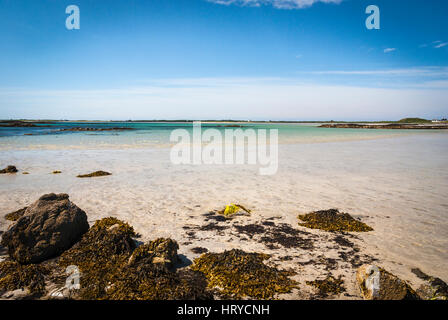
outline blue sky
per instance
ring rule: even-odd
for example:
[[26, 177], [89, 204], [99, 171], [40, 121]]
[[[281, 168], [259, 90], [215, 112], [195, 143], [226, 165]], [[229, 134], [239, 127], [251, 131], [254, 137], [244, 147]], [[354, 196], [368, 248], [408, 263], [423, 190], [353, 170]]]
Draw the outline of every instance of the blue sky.
[[[316, 119], [377, 120], [414, 116], [430, 118], [448, 117], [448, 1], [432, 0], [212, 0], [0, 0], [0, 118], [109, 119], [201, 119], [209, 118], [308, 120]], [[81, 30], [66, 30], [65, 25], [65, 8], [72, 4], [80, 6]], [[371, 4], [378, 5], [381, 13], [381, 30], [367, 30], [365, 8]]]

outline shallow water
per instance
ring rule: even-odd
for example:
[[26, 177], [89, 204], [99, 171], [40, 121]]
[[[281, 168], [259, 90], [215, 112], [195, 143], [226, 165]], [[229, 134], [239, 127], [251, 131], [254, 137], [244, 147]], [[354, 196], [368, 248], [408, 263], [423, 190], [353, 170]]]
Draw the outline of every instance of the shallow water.
[[[90, 221], [112, 215], [128, 220], [145, 237], [170, 236], [182, 241], [182, 227], [189, 222], [189, 217], [220, 208], [231, 201], [243, 204], [262, 217], [280, 216], [295, 226], [298, 214], [320, 209], [337, 208], [363, 220], [374, 228], [374, 232], [361, 235], [369, 251], [378, 254], [385, 266], [406, 278], [410, 273], [410, 268], [417, 267], [448, 282], [448, 135], [444, 132], [410, 132], [380, 130], [324, 129], [306, 125], [261, 125], [261, 127], [280, 127], [279, 166], [277, 174], [270, 176], [260, 176], [256, 165], [172, 165], [169, 156], [168, 139], [170, 130], [149, 128], [129, 132], [89, 134], [79, 133], [28, 136], [12, 135], [0, 137], [0, 166], [16, 165], [20, 171], [28, 171], [30, 175], [0, 175], [0, 212], [7, 213], [29, 204], [46, 192], [65, 192], [70, 194], [71, 200], [86, 211]], [[113, 172], [113, 176], [90, 179], [77, 179], [76, 175], [101, 170]], [[238, 243], [212, 244], [223, 249], [237, 247]], [[0, 217], [0, 230], [6, 229], [6, 222]], [[62, 170], [62, 175], [49, 174], [54, 170]]]

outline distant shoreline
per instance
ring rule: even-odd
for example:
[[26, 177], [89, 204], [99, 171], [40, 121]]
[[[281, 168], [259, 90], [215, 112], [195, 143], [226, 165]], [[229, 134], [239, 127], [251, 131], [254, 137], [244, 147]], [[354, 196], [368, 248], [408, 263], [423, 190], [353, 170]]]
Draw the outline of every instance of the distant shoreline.
[[435, 124], [427, 120], [424, 122], [417, 121], [413, 122], [393, 121], [336, 121], [314, 120], [310, 121], [278, 120], [187, 120], [183, 119], [165, 120], [62, 120], [40, 119], [7, 119], [3, 120], [0, 120], [0, 127], [31, 127], [35, 125], [46, 125], [75, 122], [76, 123], [192, 123], [196, 121], [199, 121], [203, 123], [226, 123], [255, 124], [259, 123], [264, 124], [324, 124], [323, 127], [340, 128], [344, 128], [393, 129], [397, 129], [392, 126], [401, 126], [405, 129], [409, 129], [411, 125], [418, 125], [417, 129], [421, 129], [422, 126], [429, 127], [436, 127], [438, 128], [448, 126], [448, 122], [439, 122]]

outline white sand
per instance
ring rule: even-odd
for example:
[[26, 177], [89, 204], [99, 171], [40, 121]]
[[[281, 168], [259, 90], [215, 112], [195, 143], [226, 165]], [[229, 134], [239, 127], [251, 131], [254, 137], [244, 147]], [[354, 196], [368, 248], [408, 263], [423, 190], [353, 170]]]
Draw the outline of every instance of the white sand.
[[[9, 223], [2, 216], [29, 204], [45, 193], [68, 193], [72, 201], [87, 212], [90, 222], [111, 215], [127, 221], [133, 225], [144, 241], [160, 237], [172, 237], [180, 243], [180, 253], [191, 259], [198, 256], [189, 250], [194, 247], [204, 247], [216, 252], [234, 248], [275, 254], [272, 261], [285, 268], [291, 267], [297, 271], [302, 288], [286, 298], [307, 298], [313, 290], [304, 281], [324, 278], [327, 273], [343, 274], [348, 293], [354, 297], [344, 296], [340, 298], [359, 298], [354, 281], [354, 269], [340, 259], [337, 253], [341, 251], [331, 240], [335, 236], [325, 232], [313, 231], [297, 226], [297, 215], [320, 209], [338, 208], [360, 218], [376, 230], [358, 235], [359, 239], [350, 239], [362, 248], [361, 254], [377, 257], [380, 265], [416, 286], [421, 282], [409, 271], [416, 266], [425, 272], [448, 281], [448, 135], [435, 133], [385, 139], [326, 143], [280, 145], [278, 174], [271, 176], [259, 176], [257, 166], [173, 166], [169, 160], [169, 149], [136, 148], [123, 150], [53, 150], [1, 151], [0, 158], [1, 167], [11, 164], [31, 174], [0, 175], [0, 230], [4, 231]], [[189, 239], [183, 226], [200, 226], [206, 224], [203, 214], [232, 202], [241, 203], [254, 211], [251, 217], [239, 217], [228, 224], [260, 223], [271, 217], [279, 217], [274, 223], [287, 223], [295, 228], [316, 234], [315, 250], [285, 249], [268, 250], [264, 244], [249, 240], [243, 241], [234, 228], [225, 229], [220, 236], [216, 231], [199, 232], [196, 239]], [[338, 270], [325, 270], [324, 264], [313, 264], [302, 266], [298, 263], [319, 259], [320, 255], [322, 259], [334, 258], [338, 260]], [[76, 175], [97, 170], [113, 172], [112, 176], [80, 180]], [[291, 255], [294, 260], [281, 262], [276, 258]], [[51, 175], [52, 170], [61, 170], [63, 174]]]

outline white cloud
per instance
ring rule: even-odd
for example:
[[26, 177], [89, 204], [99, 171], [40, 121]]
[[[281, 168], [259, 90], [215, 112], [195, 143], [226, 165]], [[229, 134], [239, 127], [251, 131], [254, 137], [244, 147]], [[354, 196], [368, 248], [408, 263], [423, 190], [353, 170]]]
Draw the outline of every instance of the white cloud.
[[434, 48], [440, 48], [444, 47], [448, 45], [448, 42], [444, 42], [446, 43], [440, 43], [434, 46]]
[[389, 53], [397, 50], [395, 49], [397, 48], [386, 48], [385, 50], [384, 48], [384, 53]]
[[207, 0], [207, 1], [218, 4], [225, 5], [233, 5], [246, 6], [259, 7], [262, 5], [271, 5], [276, 8], [281, 9], [300, 9], [312, 6], [314, 4], [319, 2], [326, 3], [330, 3], [339, 4], [344, 0]]
[[153, 80], [149, 83], [138, 87], [101, 90], [37, 90], [23, 88], [17, 89], [0, 89], [0, 105], [6, 106], [0, 110], [0, 118], [46, 118], [91, 119], [218, 119], [228, 118], [239, 119], [350, 119], [397, 119], [409, 114], [432, 117], [445, 111], [445, 103], [448, 99], [447, 83], [441, 81], [433, 87], [411, 88], [373, 88], [345, 85], [318, 85], [288, 78], [196, 78], [192, 79], [171, 79]]
[[312, 74], [331, 75], [361, 75], [372, 76], [376, 75], [381, 76], [389, 76], [412, 77], [448, 77], [448, 67], [440, 67], [429, 66], [425, 67], [414, 68], [396, 69], [374, 70], [341, 70], [319, 71], [311, 72]]

